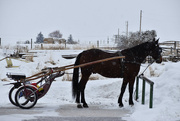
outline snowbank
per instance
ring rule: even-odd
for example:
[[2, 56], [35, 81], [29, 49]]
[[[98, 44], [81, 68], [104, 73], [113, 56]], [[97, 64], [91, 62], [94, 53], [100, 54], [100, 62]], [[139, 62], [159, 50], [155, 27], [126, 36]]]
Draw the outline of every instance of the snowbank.
[[[159, 64], [154, 64], [151, 66], [151, 70], [150, 69], [146, 71], [145, 76], [146, 76], [153, 81], [154, 81], [154, 100], [153, 104], [154, 104], [152, 109], [148, 109], [149, 101], [149, 87], [147, 83], [146, 86], [146, 103], [145, 105], [141, 105], [141, 98], [138, 103], [135, 104], [132, 115], [131, 115], [129, 120], [136, 121], [145, 121], [143, 120], [150, 121], [173, 121], [180, 120], [180, 76], [179, 72], [180, 62], [176, 63], [168, 62], [165, 63]], [[151, 77], [150, 75], [150, 71], [153, 71], [154, 71], [155, 77]], [[143, 70], [143, 68], [140, 69]]]

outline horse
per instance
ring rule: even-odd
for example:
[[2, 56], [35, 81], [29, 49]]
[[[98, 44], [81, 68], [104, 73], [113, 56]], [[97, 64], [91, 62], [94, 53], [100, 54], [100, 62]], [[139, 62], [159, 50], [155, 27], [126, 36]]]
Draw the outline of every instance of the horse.
[[[85, 93], [84, 93], [86, 85], [91, 74], [96, 73], [97, 73], [105, 77], [112, 78], [123, 78], [122, 86], [121, 87], [121, 91], [118, 99], [119, 107], [123, 107], [123, 103], [122, 100], [127, 84], [129, 84], [129, 105], [133, 106], [134, 105], [133, 100], [133, 90], [135, 79], [139, 72], [141, 64], [146, 58], [147, 56], [151, 56], [157, 64], [162, 62], [162, 58], [161, 54], [162, 50], [158, 43], [159, 39], [157, 40], [154, 38], [153, 40], [137, 45], [137, 46], [112, 53], [109, 53], [99, 49], [94, 49], [86, 50], [80, 53], [76, 58], [76, 60], [74, 66], [94, 61], [107, 58], [118, 56], [125, 56], [125, 59], [121, 60], [122, 59], [117, 59], [103, 62], [81, 67], [81, 72], [82, 76], [79, 82], [79, 68], [74, 68], [73, 72], [72, 85], [72, 92], [73, 98], [77, 98], [75, 100], [77, 104], [77, 108], [87, 108], [89, 107], [85, 99]], [[80, 96], [81, 97], [81, 104], [80, 102]], [[82, 102], [83, 105], [81, 105]]]

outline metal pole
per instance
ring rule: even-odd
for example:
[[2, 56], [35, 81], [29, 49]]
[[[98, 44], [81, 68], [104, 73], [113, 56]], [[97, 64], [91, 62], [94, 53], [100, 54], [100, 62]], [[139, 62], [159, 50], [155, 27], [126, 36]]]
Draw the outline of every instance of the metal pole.
[[145, 80], [143, 78], [143, 82], [142, 93], [142, 104], [145, 104]]
[[154, 83], [150, 84], [150, 97], [149, 108], [152, 108], [153, 106], [153, 87]]

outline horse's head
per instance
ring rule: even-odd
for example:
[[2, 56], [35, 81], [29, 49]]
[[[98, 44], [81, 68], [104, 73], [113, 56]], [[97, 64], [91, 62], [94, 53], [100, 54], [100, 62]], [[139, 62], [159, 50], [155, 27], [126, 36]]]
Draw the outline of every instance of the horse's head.
[[159, 47], [159, 42], [158, 44], [159, 39], [157, 40], [155, 40], [155, 37], [152, 42], [149, 42], [150, 46], [149, 47], [149, 55], [153, 57], [152, 58], [157, 62], [155, 63], [161, 63], [162, 62], [162, 58], [161, 53], [162, 53], [162, 49], [163, 48]]

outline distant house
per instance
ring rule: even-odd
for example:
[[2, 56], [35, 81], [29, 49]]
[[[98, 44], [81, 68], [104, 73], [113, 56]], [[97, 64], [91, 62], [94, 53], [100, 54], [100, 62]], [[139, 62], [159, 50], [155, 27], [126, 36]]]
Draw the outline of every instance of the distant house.
[[58, 43], [59, 44], [66, 43], [66, 40], [62, 38], [59, 39], [55, 38], [44, 38], [44, 43], [47, 44], [53, 44]]
[[44, 43], [49, 44], [54, 44], [54, 39], [52, 38], [44, 38], [43, 42], [44, 40]]

